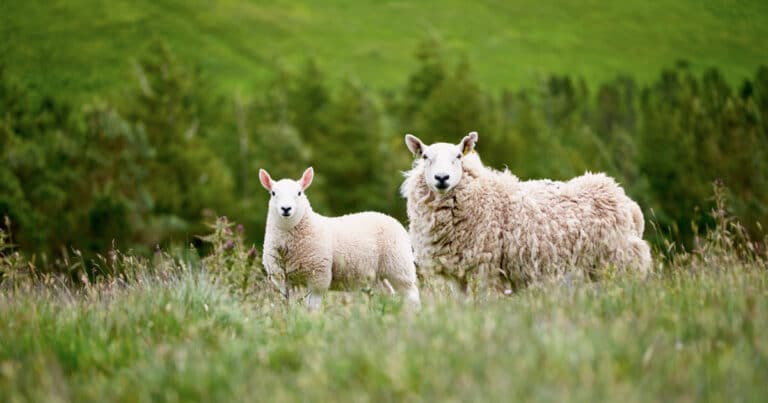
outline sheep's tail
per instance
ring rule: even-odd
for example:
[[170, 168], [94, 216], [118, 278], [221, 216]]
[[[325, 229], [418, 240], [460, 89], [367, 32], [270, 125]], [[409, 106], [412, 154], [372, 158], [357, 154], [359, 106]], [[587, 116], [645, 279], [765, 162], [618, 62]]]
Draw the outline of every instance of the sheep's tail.
[[630, 201], [629, 206], [631, 216], [634, 223], [635, 234], [640, 238], [643, 236], [645, 223], [644, 218], [642, 211], [637, 203], [633, 201]]
[[641, 273], [649, 273], [652, 269], [652, 259], [650, 249], [650, 247], [647, 242], [640, 238], [635, 236], [630, 236], [628, 240], [627, 247], [629, 252], [628, 256], [631, 260], [622, 263], [624, 264], [634, 266], [634, 268], [639, 269]]

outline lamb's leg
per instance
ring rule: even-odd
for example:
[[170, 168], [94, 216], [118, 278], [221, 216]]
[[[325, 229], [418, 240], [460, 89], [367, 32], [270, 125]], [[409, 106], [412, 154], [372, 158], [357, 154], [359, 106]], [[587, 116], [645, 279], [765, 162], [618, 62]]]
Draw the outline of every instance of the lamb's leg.
[[421, 306], [420, 300], [420, 296], [418, 288], [414, 282], [403, 291], [405, 299], [408, 304], [411, 308], [415, 310], [419, 310]]
[[321, 307], [324, 291], [318, 290], [310, 290], [310, 291], [306, 298], [306, 303], [307, 309], [311, 312], [316, 312]]
[[316, 270], [312, 270], [312, 274], [307, 281], [307, 286], [309, 293], [306, 298], [306, 304], [309, 311], [313, 312], [318, 310], [321, 306], [324, 293], [330, 288], [332, 277], [330, 264], [329, 266], [318, 265]]
[[407, 305], [411, 308], [418, 310], [421, 307], [419, 290], [418, 290], [416, 278], [408, 278], [408, 276], [389, 276], [383, 280], [389, 282], [394, 289], [403, 297]]
[[386, 278], [382, 280], [382, 282], [385, 288], [389, 293], [391, 295], [395, 295], [396, 292], [395, 291], [390, 282], [386, 279]]
[[391, 287], [404, 298], [409, 307], [418, 310], [420, 307], [420, 297], [417, 285], [417, 277], [415, 271], [415, 264], [411, 261], [407, 261], [403, 258], [398, 259], [396, 258], [385, 262], [380, 271], [382, 274], [382, 280], [389, 283]]
[[409, 239], [404, 231], [402, 237], [393, 241], [394, 245], [390, 248], [381, 256], [378, 269], [377, 274], [383, 281], [387, 281], [405, 300], [409, 307], [418, 310], [420, 307], [420, 298], [417, 283], [416, 269]]

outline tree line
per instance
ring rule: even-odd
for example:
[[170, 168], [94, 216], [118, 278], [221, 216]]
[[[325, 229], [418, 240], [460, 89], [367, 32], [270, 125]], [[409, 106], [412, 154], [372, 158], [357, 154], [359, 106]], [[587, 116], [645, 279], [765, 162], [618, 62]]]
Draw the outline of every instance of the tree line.
[[84, 105], [74, 104], [65, 96], [30, 87], [0, 69], [0, 215], [8, 217], [15, 242], [22, 251], [51, 260], [73, 247], [95, 254], [115, 246], [148, 252], [158, 245], [201, 242], [195, 236], [206, 232], [204, 225], [222, 215], [243, 224], [248, 237], [258, 243], [263, 235], [268, 197], [258, 184], [257, 169], [266, 166], [275, 177], [298, 177], [306, 166], [314, 165], [317, 176], [310, 195], [314, 209], [326, 214], [341, 214], [362, 210], [378, 210], [405, 220], [405, 205], [398, 193], [403, 171], [409, 169], [412, 160], [402, 141], [404, 133], [414, 133], [426, 141], [457, 141], [470, 130], [480, 132], [479, 152], [487, 165], [509, 169], [522, 178], [568, 179], [585, 171], [604, 171], [616, 177], [654, 223], [649, 239], [661, 237], [690, 247], [696, 235], [711, 225], [712, 181], [724, 182], [730, 208], [754, 236], [761, 236], [768, 206], [768, 67], [762, 66], [735, 88], [715, 67], [698, 76], [682, 61], [665, 70], [650, 84], [641, 84], [625, 74], [591, 88], [582, 78], [556, 74], [519, 89], [485, 88], [474, 79], [470, 60], [449, 63], [438, 42], [426, 41], [417, 48], [418, 66], [401, 89], [374, 90], [353, 79], [330, 80], [312, 59], [299, 69], [279, 71], [270, 83], [245, 95], [218, 94], [206, 73], [179, 61], [164, 43], [155, 43], [134, 63], [135, 82], [126, 85], [119, 96], [95, 97]]

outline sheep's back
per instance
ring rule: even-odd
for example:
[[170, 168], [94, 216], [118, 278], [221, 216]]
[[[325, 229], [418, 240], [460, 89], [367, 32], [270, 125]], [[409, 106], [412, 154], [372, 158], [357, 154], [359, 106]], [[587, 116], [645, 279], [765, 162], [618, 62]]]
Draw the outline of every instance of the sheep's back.
[[418, 163], [407, 173], [401, 191], [407, 200], [410, 233], [420, 270], [441, 272], [460, 279], [471, 271], [488, 273], [500, 270], [505, 277], [520, 276], [525, 281], [543, 274], [563, 271], [573, 267], [595, 267], [612, 259], [616, 252], [627, 248], [628, 239], [641, 243], [644, 221], [639, 207], [613, 179], [603, 174], [588, 173], [565, 182], [546, 180], [520, 181], [508, 171], [498, 171], [484, 167], [475, 155], [464, 162], [464, 177], [453, 191], [443, 196], [433, 194], [423, 178], [423, 164]]
[[332, 288], [341, 289], [349, 285], [356, 285], [372, 281], [376, 278], [382, 254], [392, 248], [398, 247], [405, 249], [405, 253], [410, 253], [410, 246], [407, 233], [401, 224], [393, 218], [380, 213], [370, 212], [363, 212], [327, 219], [327, 225], [333, 233], [334, 244], [333, 251], [333, 283]]
[[565, 182], [541, 180], [521, 182], [515, 198], [515, 207], [512, 212], [514, 224], [510, 240], [512, 251], [520, 261], [538, 266], [551, 265], [564, 266], [591, 265], [600, 261], [625, 240], [628, 235], [638, 234], [638, 213], [642, 222], [642, 213], [631, 208], [635, 203], [628, 198], [621, 187], [611, 178], [603, 174], [592, 174], [588, 173]]

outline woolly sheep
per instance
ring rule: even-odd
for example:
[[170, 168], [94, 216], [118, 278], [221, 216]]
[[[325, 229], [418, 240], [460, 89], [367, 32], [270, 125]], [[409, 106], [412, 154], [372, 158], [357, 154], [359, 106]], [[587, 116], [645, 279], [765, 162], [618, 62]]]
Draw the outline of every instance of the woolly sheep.
[[638, 205], [627, 196], [615, 180], [601, 173], [588, 173], [565, 182], [546, 180], [521, 181], [507, 170], [501, 172], [484, 166], [474, 149], [478, 138], [477, 132], [470, 132], [458, 145], [446, 143], [425, 144], [414, 135], [405, 135], [405, 143], [416, 159], [401, 188], [402, 195], [406, 198], [410, 233], [419, 269], [444, 274], [467, 286], [468, 274], [490, 276], [496, 286], [510, 289], [547, 276], [558, 276], [573, 272], [590, 275], [608, 265], [623, 269], [647, 272], [651, 263], [649, 246], [642, 238], [644, 227], [643, 215]]
[[306, 302], [309, 310], [316, 310], [321, 305], [323, 293], [328, 290], [349, 290], [353, 288], [371, 286], [378, 281], [382, 282], [392, 291], [392, 287], [403, 295], [410, 307], [419, 308], [420, 301], [412, 249], [407, 231], [396, 219], [380, 213], [366, 212], [335, 217], [325, 217], [313, 211], [304, 192], [312, 182], [314, 171], [310, 166], [299, 180], [283, 179], [275, 182], [263, 168], [259, 173], [261, 185], [271, 193], [267, 220], [263, 256], [263, 261], [268, 273], [273, 274], [283, 269], [288, 286], [304, 285], [309, 291]]

